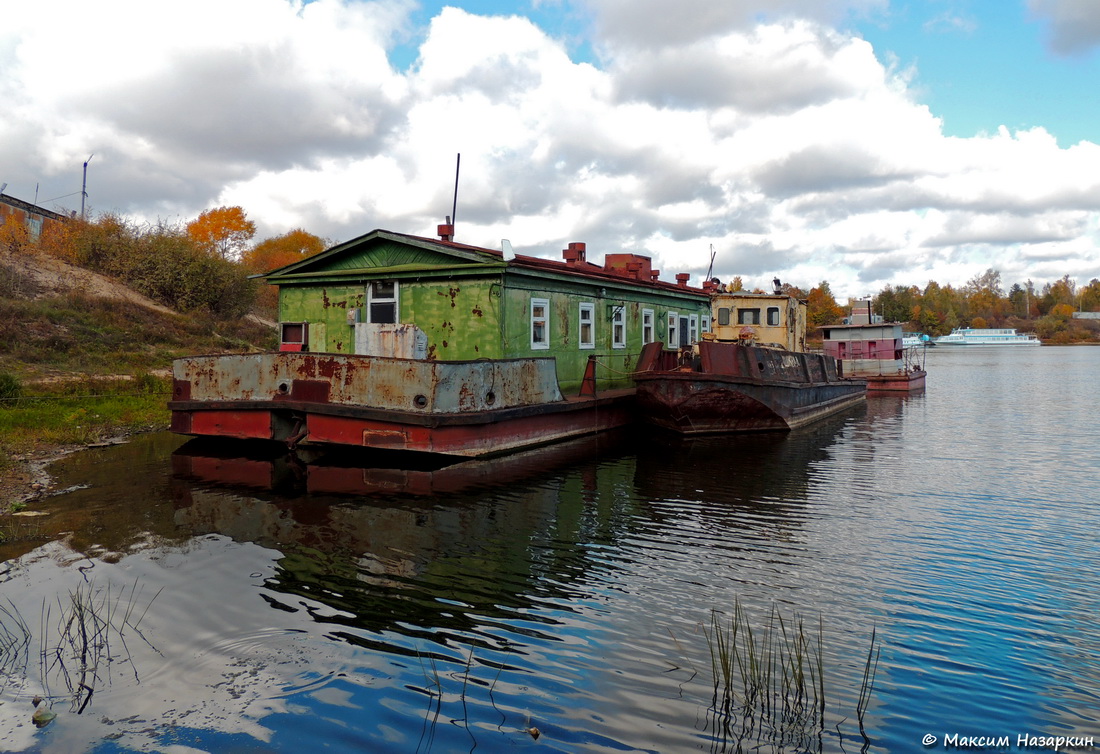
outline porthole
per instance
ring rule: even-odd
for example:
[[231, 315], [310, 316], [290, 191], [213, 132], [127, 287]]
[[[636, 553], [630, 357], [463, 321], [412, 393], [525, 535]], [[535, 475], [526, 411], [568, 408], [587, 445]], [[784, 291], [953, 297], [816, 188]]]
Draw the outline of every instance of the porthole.
[[425, 408], [428, 404], [428, 400], [426, 396], [422, 394], [418, 394], [413, 398], [414, 405], [418, 408]]

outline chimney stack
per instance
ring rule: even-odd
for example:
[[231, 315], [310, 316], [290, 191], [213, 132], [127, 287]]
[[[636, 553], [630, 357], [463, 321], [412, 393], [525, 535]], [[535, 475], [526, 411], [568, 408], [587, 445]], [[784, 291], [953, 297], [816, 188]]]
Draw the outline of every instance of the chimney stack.
[[675, 276], [678, 287], [687, 287], [687, 282], [690, 278], [690, 273], [679, 273]]
[[571, 242], [563, 252], [563, 257], [566, 262], [572, 265], [582, 264], [586, 262], [586, 244], [582, 242]]
[[454, 227], [451, 221], [451, 216], [446, 216], [445, 224], [437, 225], [437, 233], [442, 241], [452, 241], [454, 234]]

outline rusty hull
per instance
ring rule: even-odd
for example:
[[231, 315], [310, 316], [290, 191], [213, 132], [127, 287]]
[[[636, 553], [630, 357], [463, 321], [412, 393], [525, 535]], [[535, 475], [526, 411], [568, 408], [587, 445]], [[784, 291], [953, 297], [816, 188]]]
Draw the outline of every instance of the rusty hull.
[[638, 412], [647, 422], [686, 435], [762, 431], [785, 431], [806, 425], [843, 410], [865, 399], [867, 390], [867, 381], [839, 377], [835, 359], [816, 354], [799, 353], [766, 348], [704, 341], [699, 344], [699, 352], [678, 364], [663, 363], [666, 358], [655, 349], [644, 351], [640, 362], [646, 370], [635, 373]]
[[475, 457], [504, 453], [614, 428], [629, 422], [633, 389], [606, 391], [601, 394], [564, 399], [557, 385], [554, 360], [547, 358], [444, 362], [380, 357], [284, 352], [233, 356], [205, 356], [180, 359], [173, 363], [172, 432], [189, 435], [284, 441], [293, 446], [302, 441]]

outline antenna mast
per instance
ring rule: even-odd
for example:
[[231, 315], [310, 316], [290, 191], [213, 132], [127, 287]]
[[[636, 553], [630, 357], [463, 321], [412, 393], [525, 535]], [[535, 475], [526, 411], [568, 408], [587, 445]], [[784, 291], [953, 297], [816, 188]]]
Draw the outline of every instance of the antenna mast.
[[452, 229], [456, 223], [457, 201], [459, 177], [460, 163], [461, 155], [457, 152], [456, 159], [456, 171], [451, 220]]
[[712, 243], [710, 246], [711, 255], [710, 253], [710, 264], [706, 276], [704, 280], [708, 282], [711, 278], [711, 273], [713, 269], [713, 265], [716, 253]]

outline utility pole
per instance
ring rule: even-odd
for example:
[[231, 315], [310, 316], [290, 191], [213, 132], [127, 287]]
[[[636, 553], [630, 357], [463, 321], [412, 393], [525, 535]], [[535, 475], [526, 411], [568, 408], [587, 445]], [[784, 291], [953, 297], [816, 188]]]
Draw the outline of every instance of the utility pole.
[[87, 173], [88, 165], [94, 155], [93, 152], [83, 164], [82, 202], [81, 205], [81, 219], [86, 219], [85, 208], [85, 203], [87, 196], [86, 186], [87, 182]]

